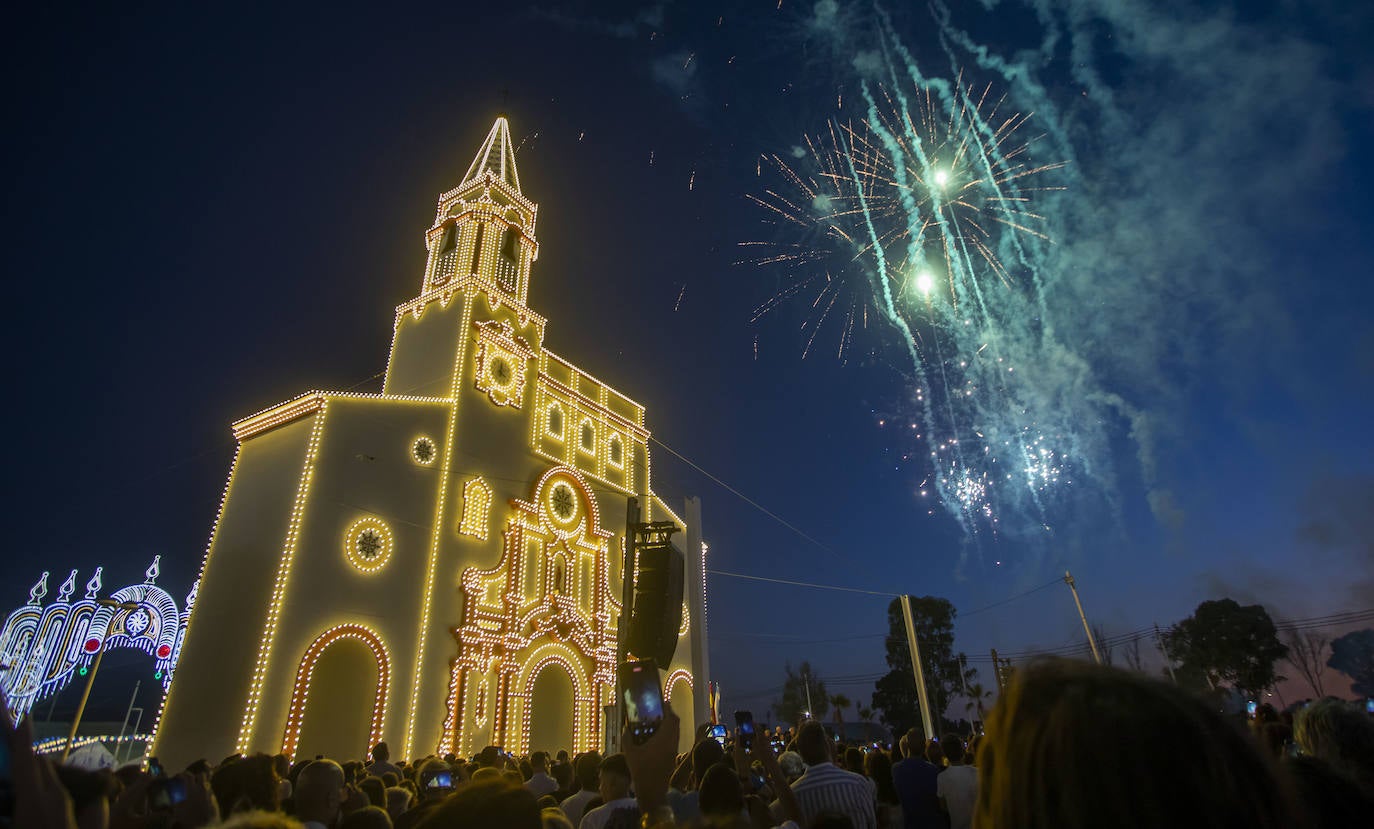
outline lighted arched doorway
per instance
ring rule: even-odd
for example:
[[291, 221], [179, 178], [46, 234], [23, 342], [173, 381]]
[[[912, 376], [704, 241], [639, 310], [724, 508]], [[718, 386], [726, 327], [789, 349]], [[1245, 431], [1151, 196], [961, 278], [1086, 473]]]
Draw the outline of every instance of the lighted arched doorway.
[[680, 718], [681, 724], [678, 752], [686, 752], [691, 750], [695, 736], [694, 719], [694, 703], [693, 690], [690, 676], [686, 671], [678, 670], [669, 675], [665, 684], [665, 696], [674, 712]]
[[282, 752], [296, 759], [310, 759], [320, 755], [340, 761], [365, 758], [371, 745], [380, 740], [389, 684], [389, 662], [381, 641], [373, 631], [355, 624], [331, 629], [317, 639], [307, 650], [299, 666], [283, 743]]
[[561, 749], [571, 751], [576, 749], [574, 726], [576, 719], [573, 681], [566, 667], [559, 661], [549, 661], [537, 675], [532, 684], [529, 702], [530, 726], [527, 746], [530, 751], [546, 751], [552, 754]]

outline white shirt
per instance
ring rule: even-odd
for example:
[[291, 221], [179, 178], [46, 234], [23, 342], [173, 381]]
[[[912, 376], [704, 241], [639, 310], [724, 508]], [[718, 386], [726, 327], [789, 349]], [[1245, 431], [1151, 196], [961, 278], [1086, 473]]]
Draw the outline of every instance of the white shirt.
[[610, 819], [614, 812], [624, 809], [633, 810], [638, 816], [638, 804], [634, 796], [618, 799], [592, 810], [583, 815], [577, 829], [603, 829]]
[[583, 789], [563, 801], [560, 805], [574, 827], [578, 827], [587, 803], [600, 796], [597, 791]]
[[[829, 761], [811, 766], [791, 787], [804, 823], [809, 825], [822, 812], [834, 812], [848, 816], [857, 829], [877, 829], [875, 809], [876, 787], [873, 781], [863, 776], [839, 768]], [[781, 810], [779, 801], [773, 801], [774, 816], [778, 816]]]
[[558, 790], [558, 785], [556, 780], [544, 772], [535, 772], [528, 781], [523, 784], [526, 789], [530, 791], [537, 797], [554, 793]]
[[937, 794], [945, 803], [950, 815], [951, 829], [970, 829], [978, 782], [976, 768], [968, 765], [951, 765], [937, 777]]

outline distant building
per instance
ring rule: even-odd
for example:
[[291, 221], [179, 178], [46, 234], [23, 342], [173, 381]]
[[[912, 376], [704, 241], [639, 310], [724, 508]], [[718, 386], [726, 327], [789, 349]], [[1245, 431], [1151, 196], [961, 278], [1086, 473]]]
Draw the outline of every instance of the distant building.
[[[604, 737], [603, 706], [612, 703], [626, 501], [637, 494], [646, 520], [682, 522], [652, 491], [644, 407], [544, 347], [546, 319], [526, 305], [536, 245], [536, 206], [522, 194], [507, 122], [498, 118], [459, 186], [439, 196], [435, 222], [425, 235], [428, 252], [420, 294], [396, 309], [393, 343], [382, 394], [312, 391], [236, 422], [232, 429], [240, 444], [207, 554], [180, 661], [156, 732], [153, 750], [171, 769], [197, 758], [261, 751], [299, 757], [360, 758], [375, 741], [388, 740], [395, 757], [416, 758], [433, 752], [471, 754], [492, 743], [513, 751], [600, 748]], [[690, 735], [692, 719], [691, 627], [700, 623], [705, 598], [693, 591], [667, 678], [668, 691]]]

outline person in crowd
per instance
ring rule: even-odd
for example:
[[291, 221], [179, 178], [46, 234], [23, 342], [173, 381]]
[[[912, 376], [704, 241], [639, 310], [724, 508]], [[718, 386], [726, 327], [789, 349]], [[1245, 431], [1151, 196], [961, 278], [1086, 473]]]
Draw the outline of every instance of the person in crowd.
[[548, 774], [549, 754], [543, 751], [537, 751], [529, 756], [529, 764], [531, 768], [531, 775], [524, 781], [524, 786], [538, 797], [554, 794], [559, 788], [557, 781]]
[[880, 829], [900, 829], [904, 826], [900, 799], [894, 783], [892, 762], [885, 752], [876, 749], [865, 753], [864, 774], [874, 783], [877, 797], [876, 808], [876, 815]]
[[789, 786], [804, 774], [806, 769], [805, 764], [800, 755], [795, 751], [784, 751], [777, 759]]
[[[877, 824], [875, 810], [876, 788], [872, 781], [858, 774], [840, 769], [832, 761], [831, 744], [821, 723], [811, 720], [804, 723], [799, 730], [796, 739], [797, 750], [807, 766], [807, 771], [790, 786], [798, 805], [802, 825], [810, 826], [823, 812], [846, 816], [857, 829], [875, 829]], [[776, 800], [773, 805], [775, 818], [780, 815], [780, 803]]]
[[1296, 791], [1298, 803], [1306, 814], [1308, 829], [1344, 829], [1368, 824], [1374, 812], [1374, 794], [1362, 787], [1353, 779], [1336, 771], [1326, 762], [1313, 756], [1299, 756], [1283, 760], [1283, 766]]
[[[563, 800], [575, 794], [578, 789], [574, 776], [572, 763], [566, 760], [554, 762], [550, 767], [549, 773], [557, 783], [557, 788], [553, 795], [559, 803]], [[561, 755], [567, 752], [560, 752]]]
[[385, 809], [372, 805], [368, 805], [344, 815], [339, 824], [339, 829], [393, 829], [393, 824], [389, 814]]
[[469, 782], [441, 801], [426, 814], [418, 829], [466, 829], [480, 827], [490, 827], [504, 829], [543, 829], [542, 816], [535, 796], [522, 786], [502, 779], [499, 775], [495, 778]]
[[848, 771], [859, 774], [864, 774], [865, 762], [864, 753], [861, 749], [852, 746], [845, 749], [843, 755], [844, 760], [843, 767]]
[[928, 760], [923, 751], [926, 745], [920, 730], [912, 727], [900, 740], [906, 758], [894, 764], [892, 768], [893, 783], [902, 807], [904, 829], [942, 829], [946, 823], [946, 817], [939, 808], [937, 789], [942, 768]]
[[366, 767], [366, 773], [380, 777], [387, 773], [395, 774], [399, 777], [401, 770], [390, 762], [389, 746], [384, 740], [376, 744], [371, 750], [372, 763]]
[[310, 763], [300, 771], [296, 782], [294, 798], [295, 816], [304, 823], [307, 829], [333, 829], [340, 818], [346, 793], [344, 770], [339, 764], [331, 760], [319, 760]]
[[563, 800], [560, 805], [574, 827], [578, 827], [587, 803], [594, 798], [600, 798], [599, 781], [599, 770], [601, 758], [598, 752], [589, 752], [578, 756], [574, 764], [577, 780], [581, 790]]
[[745, 798], [737, 772], [726, 765], [718, 764], [707, 770], [700, 784], [698, 804], [701, 824], [705, 827], [728, 827], [732, 829], [736, 827], [745, 811]]
[[1195, 829], [1275, 829], [1301, 825], [1288, 784], [1243, 730], [1184, 690], [1132, 672], [1063, 659], [1045, 659], [1020, 668], [989, 717], [979, 760], [980, 778], [972, 822], [981, 829], [1086, 829], [1090, 827]]
[[603, 805], [584, 813], [577, 829], [603, 829], [609, 825], [618, 811], [637, 811], [638, 808], [635, 797], [631, 795], [631, 779], [630, 770], [624, 754], [612, 754], [602, 761], [599, 772], [599, 787]]
[[242, 811], [262, 810], [271, 812], [278, 811], [280, 806], [280, 789], [276, 776], [274, 759], [265, 753], [247, 757], [234, 756], [215, 770], [211, 778], [211, 786], [222, 813], [226, 816]]
[[409, 809], [413, 799], [412, 791], [400, 786], [391, 786], [386, 789], [386, 808], [394, 823]]
[[273, 765], [279, 790], [278, 802], [283, 805], [292, 799], [292, 783], [290, 779], [290, 759], [284, 754], [278, 754], [273, 757]]
[[68, 766], [56, 766], [56, 775], [71, 798], [78, 829], [103, 829], [110, 824], [110, 805], [119, 785], [108, 771], [95, 772]]
[[303, 829], [303, 824], [297, 820], [283, 813], [254, 810], [239, 813], [221, 823], [216, 824], [216, 829]]
[[696, 742], [687, 760], [679, 764], [673, 776], [667, 796], [667, 800], [679, 823], [689, 823], [695, 820], [700, 814], [698, 802], [699, 794], [698, 789], [700, 782], [711, 767], [722, 762], [725, 756], [724, 748], [713, 737], [705, 736]]
[[[442, 801], [455, 791], [455, 787], [460, 781], [454, 779], [451, 769], [444, 761], [436, 757], [426, 760], [420, 764], [418, 771], [418, 801], [396, 821], [396, 829], [412, 829], [425, 820], [430, 811], [434, 810]], [[494, 769], [489, 769], [493, 776], [499, 780], [500, 774]]]
[[385, 785], [381, 778], [374, 776], [367, 776], [358, 782], [357, 787], [366, 797], [369, 805], [385, 809], [386, 802]]
[[940, 743], [943, 754], [948, 766], [937, 778], [937, 794], [942, 811], [949, 815], [951, 829], [970, 829], [977, 788], [977, 770], [965, 764], [965, 748], [961, 738], [956, 734], [946, 734]]
[[1350, 777], [1369, 790], [1374, 791], [1374, 719], [1350, 704], [1337, 699], [1328, 697], [1317, 701], [1302, 710], [1295, 719], [1294, 738], [1302, 752], [1325, 761], [1335, 770]]
[[982, 735], [978, 734], [974, 734], [969, 740], [966, 749], [965, 760], [965, 764], [973, 767], [977, 767], [977, 757], [978, 751], [983, 739]]
[[546, 807], [541, 810], [541, 818], [543, 829], [574, 829], [573, 825], [566, 814], [558, 807], [554, 806], [552, 807]]

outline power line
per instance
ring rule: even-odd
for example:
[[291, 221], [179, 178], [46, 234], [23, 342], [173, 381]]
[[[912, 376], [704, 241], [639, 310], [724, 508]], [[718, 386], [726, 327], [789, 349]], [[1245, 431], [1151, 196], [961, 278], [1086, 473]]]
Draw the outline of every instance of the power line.
[[888, 598], [895, 598], [898, 594], [889, 592], [822, 584], [793, 580], [782, 579], [752, 575], [713, 569], [706, 569], [708, 574], [754, 581], [773, 583], [796, 586], [880, 596]]

